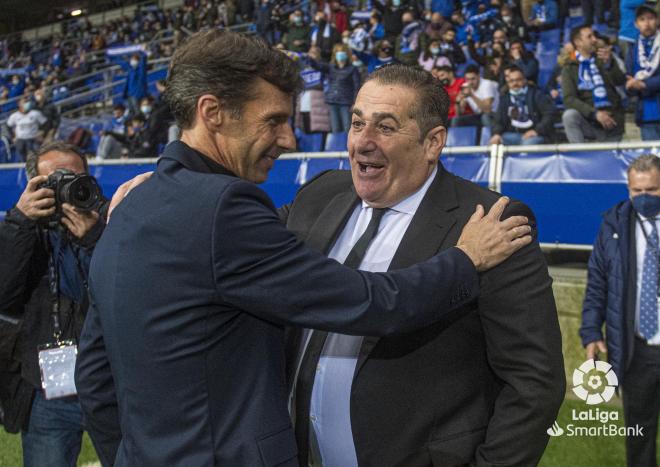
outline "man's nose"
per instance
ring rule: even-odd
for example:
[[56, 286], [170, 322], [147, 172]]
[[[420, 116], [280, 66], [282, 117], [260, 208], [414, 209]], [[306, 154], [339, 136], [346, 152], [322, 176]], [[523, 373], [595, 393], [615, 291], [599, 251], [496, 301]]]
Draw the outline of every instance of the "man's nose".
[[288, 151], [294, 151], [296, 148], [296, 140], [291, 126], [287, 123], [288, 124], [283, 125], [278, 136], [277, 142], [278, 146]]

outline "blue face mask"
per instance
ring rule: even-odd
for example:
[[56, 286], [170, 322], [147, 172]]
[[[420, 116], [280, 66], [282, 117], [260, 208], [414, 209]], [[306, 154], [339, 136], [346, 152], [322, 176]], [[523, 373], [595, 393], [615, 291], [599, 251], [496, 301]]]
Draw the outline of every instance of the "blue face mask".
[[528, 88], [529, 87], [525, 86], [524, 87], [517, 90], [510, 89], [509, 92], [512, 96], [519, 96], [523, 95], [527, 93]]
[[354, 60], [352, 63], [353, 66], [355, 67], [359, 67], [363, 65], [363, 63], [359, 60]]
[[345, 63], [346, 62], [348, 58], [348, 54], [346, 52], [342, 51], [338, 51], [335, 55], [336, 61], [339, 62]]
[[440, 49], [437, 47], [431, 47], [429, 50], [433, 56], [437, 56], [440, 52]]
[[641, 194], [631, 198], [632, 203], [635, 210], [641, 215], [646, 218], [653, 218], [657, 216], [660, 212], [660, 196], [657, 196], [646, 193]]
[[401, 0], [392, 0], [392, 5], [395, 7], [399, 7], [401, 4]]
[[29, 112], [31, 110], [32, 106], [33, 105], [29, 102], [26, 102], [23, 107], [24, 107], [25, 112]]

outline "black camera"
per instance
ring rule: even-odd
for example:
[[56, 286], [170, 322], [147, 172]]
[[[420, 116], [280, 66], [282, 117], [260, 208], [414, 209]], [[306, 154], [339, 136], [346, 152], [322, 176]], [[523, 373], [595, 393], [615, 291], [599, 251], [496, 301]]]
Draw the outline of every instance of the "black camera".
[[75, 174], [71, 171], [66, 169], [58, 169], [49, 176], [47, 181], [40, 185], [40, 188], [48, 188], [53, 190], [55, 194], [55, 213], [51, 216], [41, 219], [39, 223], [48, 228], [54, 228], [58, 226], [62, 216], [62, 203], [68, 203], [82, 211], [91, 211], [99, 209], [102, 199], [102, 191], [96, 180], [93, 176], [85, 174]]

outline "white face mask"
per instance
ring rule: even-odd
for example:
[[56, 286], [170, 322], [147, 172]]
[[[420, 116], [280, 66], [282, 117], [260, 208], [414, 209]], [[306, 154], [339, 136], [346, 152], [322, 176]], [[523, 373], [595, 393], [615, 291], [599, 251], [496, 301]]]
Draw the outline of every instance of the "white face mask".
[[349, 37], [343, 37], [342, 40], [343, 44], [348, 45], [349, 43]]
[[135, 68], [139, 65], [139, 61], [135, 60], [131, 60], [130, 63], [131, 67]]

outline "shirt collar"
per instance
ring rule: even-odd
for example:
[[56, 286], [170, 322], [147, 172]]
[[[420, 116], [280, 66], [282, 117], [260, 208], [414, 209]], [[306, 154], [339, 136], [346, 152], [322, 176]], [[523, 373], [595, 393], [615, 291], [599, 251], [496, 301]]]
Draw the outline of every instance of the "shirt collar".
[[[436, 166], [423, 185], [415, 192], [396, 204], [390, 207], [389, 209], [396, 212], [414, 215], [430, 186], [437, 174], [438, 170], [438, 164]], [[362, 201], [362, 208], [367, 208], [370, 206], [364, 201]]]

